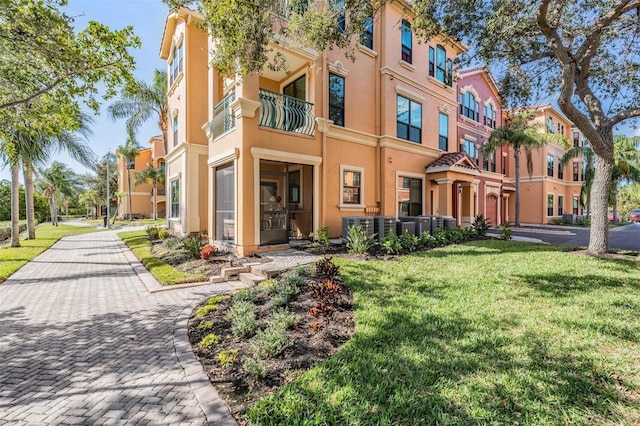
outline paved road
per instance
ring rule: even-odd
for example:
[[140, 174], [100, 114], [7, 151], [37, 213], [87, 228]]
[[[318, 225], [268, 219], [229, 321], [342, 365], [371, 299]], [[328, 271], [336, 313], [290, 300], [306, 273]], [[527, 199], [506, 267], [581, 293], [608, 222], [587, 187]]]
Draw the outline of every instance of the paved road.
[[115, 233], [111, 231], [65, 238], [17, 272], [0, 287], [0, 424], [182, 424], [197, 425], [212, 422], [211, 399], [213, 388], [206, 380], [194, 383], [193, 377], [203, 378], [203, 372], [184, 341], [185, 315], [194, 304], [215, 292], [230, 291], [231, 285], [218, 285], [149, 293], [131, 266]]
[[[567, 227], [550, 227], [545, 229], [537, 228], [523, 230], [513, 229], [513, 235], [527, 237], [537, 238], [548, 243], [578, 246], [588, 246], [589, 238], [589, 228]], [[614, 228], [610, 230], [609, 237], [609, 247], [612, 249], [620, 249], [640, 251], [640, 222], [628, 225]]]

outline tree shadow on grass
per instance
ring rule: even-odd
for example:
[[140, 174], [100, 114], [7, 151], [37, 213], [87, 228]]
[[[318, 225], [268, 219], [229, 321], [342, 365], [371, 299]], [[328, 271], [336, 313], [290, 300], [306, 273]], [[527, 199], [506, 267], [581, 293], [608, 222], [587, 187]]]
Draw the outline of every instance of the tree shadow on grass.
[[578, 294], [595, 292], [604, 289], [612, 289], [626, 287], [630, 287], [636, 289], [640, 289], [640, 283], [637, 278], [629, 274], [628, 278], [620, 278], [608, 277], [603, 274], [578, 274], [569, 276], [557, 273], [549, 273], [545, 274], [523, 274], [515, 275], [518, 281], [542, 294], [555, 298], [561, 298], [572, 297]]

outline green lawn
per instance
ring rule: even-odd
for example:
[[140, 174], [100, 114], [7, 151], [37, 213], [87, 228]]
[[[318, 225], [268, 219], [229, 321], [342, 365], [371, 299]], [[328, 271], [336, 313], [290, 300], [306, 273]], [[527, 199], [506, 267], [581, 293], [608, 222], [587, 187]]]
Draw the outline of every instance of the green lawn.
[[339, 261], [342, 276], [353, 290], [355, 299], [356, 334], [338, 353], [250, 408], [247, 413], [251, 424], [418, 425], [483, 425], [640, 424], [640, 270], [638, 261], [597, 259], [571, 254], [561, 247], [513, 242], [483, 241], [447, 247], [400, 258], [394, 261]]
[[[126, 220], [116, 220], [115, 225], [124, 226], [141, 226], [154, 225], [159, 226], [166, 225], [166, 218], [156, 219], [157, 220], [149, 219], [142, 219], [130, 221]], [[101, 217], [96, 219], [84, 219], [81, 221], [88, 223], [98, 225], [103, 225], [105, 220]], [[113, 227], [113, 216], [110, 216], [110, 223]]]
[[129, 248], [143, 264], [154, 276], [160, 283], [167, 285], [207, 281], [208, 277], [200, 274], [188, 274], [179, 271], [172, 266], [155, 257], [151, 252], [152, 245], [143, 229], [136, 231], [127, 231], [118, 233], [118, 235]]
[[21, 247], [15, 248], [11, 248], [8, 243], [4, 245], [0, 246], [0, 283], [4, 282], [7, 278], [25, 264], [47, 249], [62, 237], [67, 236], [97, 231], [93, 228], [84, 228], [65, 225], [54, 227], [49, 224], [39, 226], [36, 230], [36, 240], [25, 240], [23, 235], [20, 241]]

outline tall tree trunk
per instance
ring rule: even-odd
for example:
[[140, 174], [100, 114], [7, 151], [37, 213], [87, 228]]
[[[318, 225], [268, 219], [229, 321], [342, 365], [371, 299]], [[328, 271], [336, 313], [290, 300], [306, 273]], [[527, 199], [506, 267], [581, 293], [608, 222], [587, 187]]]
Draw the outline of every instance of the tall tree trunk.
[[515, 194], [515, 220], [514, 227], [520, 227], [520, 147], [514, 147], [515, 172], [515, 185], [516, 189]]
[[609, 193], [611, 186], [611, 182], [613, 166], [612, 161], [608, 161], [597, 154], [595, 160], [595, 174], [591, 190], [591, 200], [593, 212], [591, 218], [590, 238], [588, 252], [592, 255], [598, 256], [604, 254], [608, 249], [608, 239], [609, 233], [607, 216]]
[[28, 236], [28, 240], [36, 239], [35, 223], [34, 200], [33, 168], [33, 166], [29, 161], [24, 167], [23, 174], [24, 172], [25, 190], [26, 213]]
[[17, 161], [11, 165], [11, 240], [10, 247], [20, 247], [19, 234], [19, 165]]
[[612, 221], [614, 224], [618, 222], [617, 217], [617, 211], [618, 213], [617, 204], [617, 182], [612, 182], [611, 193], [612, 204], [613, 210], [613, 214]]
[[153, 186], [153, 220], [156, 220], [157, 218], [157, 185], [154, 181]]
[[58, 227], [58, 209], [57, 200], [57, 196], [54, 192], [54, 194], [52, 198], [53, 210], [52, 215], [53, 213], [53, 218], [52, 223], [53, 221], [54, 226]]
[[132, 205], [131, 192], [132, 194], [131, 187], [130, 171], [131, 170], [127, 169], [127, 173], [128, 191], [128, 198], [129, 216], [129, 220], [131, 223], [132, 219]]

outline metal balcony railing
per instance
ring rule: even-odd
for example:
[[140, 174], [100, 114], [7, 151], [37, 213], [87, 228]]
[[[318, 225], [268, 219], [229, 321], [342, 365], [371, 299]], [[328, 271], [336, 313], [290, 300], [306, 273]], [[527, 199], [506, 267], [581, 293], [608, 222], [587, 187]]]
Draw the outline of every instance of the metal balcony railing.
[[313, 104], [293, 97], [263, 89], [259, 89], [259, 95], [261, 107], [260, 120], [260, 125], [270, 128], [312, 136], [314, 132], [315, 124], [314, 116], [312, 112]]
[[214, 107], [214, 116], [210, 124], [210, 129], [213, 139], [230, 130], [235, 127], [235, 117], [230, 106], [235, 99], [235, 90], [233, 90]]
[[304, 13], [308, 8], [309, 4], [309, 0], [277, 0], [274, 5], [273, 12], [285, 18], [289, 19], [294, 11], [299, 14]]

